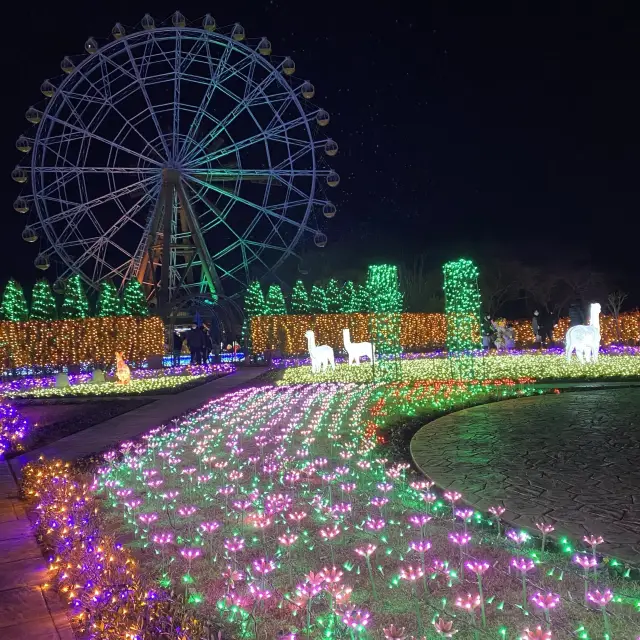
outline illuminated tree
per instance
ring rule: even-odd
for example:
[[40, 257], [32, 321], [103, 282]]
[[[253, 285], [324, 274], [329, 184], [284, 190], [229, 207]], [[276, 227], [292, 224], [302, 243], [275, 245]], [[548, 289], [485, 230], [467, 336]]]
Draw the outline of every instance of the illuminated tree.
[[298, 280], [293, 289], [291, 299], [291, 313], [296, 314], [308, 314], [310, 309], [309, 296], [302, 280]]
[[361, 285], [357, 285], [353, 299], [352, 307], [354, 313], [368, 313], [370, 309], [370, 302], [366, 287]]
[[117, 316], [124, 315], [123, 306], [119, 298], [117, 290], [114, 284], [110, 281], [104, 281], [101, 285], [100, 291], [97, 303], [97, 316], [100, 317]]
[[245, 296], [245, 310], [246, 316], [250, 318], [262, 315], [266, 315], [268, 311], [264, 296], [259, 281], [254, 281], [250, 283]]
[[268, 311], [263, 292], [259, 282], [254, 280], [250, 284], [245, 295], [245, 317], [242, 328], [242, 336], [247, 349], [250, 351], [252, 350], [251, 330], [251, 320], [253, 317], [266, 315]]
[[4, 291], [2, 299], [2, 315], [5, 320], [17, 322], [22, 322], [28, 320], [29, 313], [25, 296], [21, 286], [16, 280], [10, 279]]
[[128, 281], [124, 288], [122, 299], [122, 305], [124, 309], [124, 314], [131, 316], [145, 317], [149, 315], [149, 310], [145, 295], [141, 285], [138, 280], [134, 278]]
[[344, 284], [340, 292], [340, 313], [353, 313], [358, 311], [356, 301], [355, 299], [356, 295], [354, 284], [351, 280], [344, 283]]
[[340, 289], [338, 283], [335, 279], [330, 279], [325, 290], [325, 294], [327, 303], [327, 309], [328, 313], [339, 313], [341, 305], [340, 294]]
[[373, 265], [369, 267], [366, 288], [369, 300], [370, 316], [370, 334], [375, 347], [378, 359], [374, 369], [376, 379], [398, 379], [401, 372], [401, 340], [402, 295], [400, 291], [397, 267], [393, 265]]
[[44, 279], [38, 281], [33, 288], [30, 315], [30, 319], [35, 320], [55, 320], [57, 316], [56, 301], [50, 283]]
[[79, 275], [74, 275], [67, 281], [66, 286], [65, 293], [61, 309], [61, 317], [64, 319], [81, 319], [89, 317], [89, 305], [82, 281]]
[[328, 312], [328, 308], [326, 296], [325, 292], [323, 288], [316, 285], [313, 285], [311, 290], [310, 303], [311, 312], [315, 314], [325, 314]]
[[280, 285], [272, 284], [269, 288], [266, 303], [266, 315], [286, 315], [287, 313], [284, 297]]

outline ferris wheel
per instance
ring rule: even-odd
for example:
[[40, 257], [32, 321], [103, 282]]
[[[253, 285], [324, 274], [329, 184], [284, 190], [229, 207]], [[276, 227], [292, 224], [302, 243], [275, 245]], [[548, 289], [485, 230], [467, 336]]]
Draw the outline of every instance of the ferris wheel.
[[325, 162], [339, 151], [335, 141], [319, 134], [329, 122], [329, 113], [313, 104], [314, 86], [295, 77], [296, 65], [290, 57], [276, 58], [268, 39], [248, 40], [240, 23], [221, 30], [209, 14], [193, 25], [179, 11], [158, 25], [147, 13], [136, 31], [115, 24], [110, 41], [86, 40], [84, 56], [63, 58], [60, 81], [45, 80], [40, 88], [46, 104], [29, 108], [25, 114], [33, 129], [18, 139], [15, 147], [26, 155], [11, 176], [26, 189], [14, 202], [14, 210], [30, 216], [22, 234], [24, 241], [42, 243], [34, 265], [44, 271], [55, 261], [62, 264], [61, 279], [78, 273], [92, 288], [109, 279], [120, 285], [136, 277], [162, 310], [188, 295], [233, 296], [243, 292], [249, 281], [281, 265], [306, 234], [321, 248], [328, 238], [318, 227], [320, 217], [332, 218], [337, 210], [325, 194], [326, 187], [336, 187], [341, 179]]

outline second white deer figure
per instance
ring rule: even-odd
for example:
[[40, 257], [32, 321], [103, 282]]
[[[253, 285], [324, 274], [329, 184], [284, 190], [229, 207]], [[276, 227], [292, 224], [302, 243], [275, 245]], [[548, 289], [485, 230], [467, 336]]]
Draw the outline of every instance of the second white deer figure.
[[375, 355], [375, 350], [373, 344], [368, 342], [351, 343], [350, 330], [346, 327], [343, 331], [344, 348], [347, 352], [349, 365], [359, 365], [361, 357], [366, 356], [373, 364]]
[[575, 350], [577, 358], [581, 363], [588, 362], [597, 362], [601, 337], [600, 323], [599, 318], [601, 307], [600, 303], [592, 303], [590, 309], [590, 325], [579, 325], [569, 328], [566, 334], [565, 341], [565, 353], [567, 361], [571, 361], [571, 354]]
[[315, 335], [312, 330], [308, 330], [305, 334], [308, 344], [308, 349], [311, 360], [312, 370], [313, 373], [318, 373], [324, 368], [325, 372], [327, 369], [330, 364], [333, 370], [335, 368], [334, 350], [328, 345], [322, 345], [316, 346], [315, 341]]

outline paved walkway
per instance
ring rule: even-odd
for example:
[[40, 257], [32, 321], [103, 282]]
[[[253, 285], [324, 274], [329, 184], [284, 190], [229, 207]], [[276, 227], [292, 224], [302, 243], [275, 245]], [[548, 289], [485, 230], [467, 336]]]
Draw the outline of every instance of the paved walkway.
[[40, 587], [46, 582], [46, 562], [34, 537], [22, 503], [18, 499], [18, 489], [7, 463], [0, 460], [0, 638], [8, 640], [73, 640], [74, 636], [57, 593], [44, 590]]
[[48, 458], [57, 458], [67, 461], [71, 461], [89, 455], [110, 449], [151, 429], [198, 408], [207, 402], [226, 393], [231, 389], [248, 383], [266, 371], [266, 367], [239, 368], [236, 372], [183, 392], [173, 395], [162, 396], [156, 401], [71, 435], [38, 449], [33, 450], [11, 460], [11, 465], [17, 473], [26, 464], [42, 455]]
[[631, 562], [640, 563], [640, 392], [633, 388], [586, 391], [504, 401], [463, 410], [433, 421], [420, 429], [411, 442], [411, 453], [416, 464], [442, 488], [450, 487], [461, 492], [468, 503], [482, 510], [493, 504], [501, 504], [507, 509], [503, 518], [519, 526], [531, 528], [542, 519], [555, 523], [557, 533], [565, 533], [575, 540], [589, 533], [603, 536], [607, 544], [604, 551]]
[[[74, 635], [68, 622], [65, 609], [55, 591], [44, 591], [41, 587], [46, 581], [46, 563], [35, 539], [23, 505], [18, 499], [18, 489], [9, 465], [4, 461], [0, 461], [0, 638], [10, 640], [74, 640]], [[107, 449], [196, 408], [238, 386], [248, 383], [264, 372], [267, 368], [241, 368], [235, 373], [172, 396], [161, 396], [157, 401], [112, 419], [14, 459], [10, 462], [18, 472], [28, 462], [42, 455], [70, 460]]]

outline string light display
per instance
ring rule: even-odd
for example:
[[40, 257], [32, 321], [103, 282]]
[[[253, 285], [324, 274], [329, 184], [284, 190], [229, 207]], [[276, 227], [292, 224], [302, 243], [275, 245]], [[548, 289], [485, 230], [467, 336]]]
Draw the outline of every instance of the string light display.
[[26, 299], [21, 285], [14, 279], [10, 279], [7, 284], [3, 293], [2, 300], [2, 318], [9, 321], [19, 322], [26, 321], [29, 315]]
[[[584, 590], [584, 572], [571, 561], [577, 549], [563, 538], [560, 552], [541, 551], [539, 540], [521, 534], [496, 537], [495, 519], [463, 507], [464, 497], [451, 491], [443, 498], [428, 479], [411, 474], [408, 464], [387, 461], [375, 441], [375, 429], [405, 410], [467, 402], [474, 392], [466, 382], [452, 381], [438, 385], [429, 383], [353, 385], [322, 384], [284, 387], [251, 387], [232, 392], [184, 418], [172, 428], [154, 430], [139, 444], [128, 443], [106, 456], [88, 493], [78, 493], [61, 480], [59, 470], [28, 478], [27, 489], [36, 494], [45, 534], [58, 538], [57, 548], [77, 550], [78, 555], [52, 560], [52, 571], [85, 619], [100, 619], [102, 600], [86, 597], [87, 576], [99, 592], [118, 582], [88, 570], [94, 549], [80, 533], [89, 529], [98, 539], [109, 537], [100, 524], [122, 518], [122, 532], [140, 552], [136, 578], [161, 585], [158, 601], [168, 592], [183, 594], [194, 620], [220, 620], [224, 637], [353, 637], [366, 633], [374, 637], [421, 637], [432, 619], [437, 630], [460, 632], [460, 637], [516, 638], [540, 619], [555, 637], [603, 638], [602, 596], [594, 609], [586, 609], [581, 599], [569, 596]], [[613, 559], [604, 559], [593, 585], [606, 594], [609, 638], [638, 636], [637, 598], [619, 594], [633, 591]], [[521, 609], [522, 580], [531, 594], [554, 595], [552, 615], [544, 622], [537, 612]], [[507, 380], [473, 385], [478, 394], [518, 395], [527, 389]], [[529, 574], [512, 571], [513, 556], [532, 559], [537, 569]], [[89, 516], [84, 507], [110, 510], [107, 518]], [[489, 566], [479, 592], [476, 570]], [[139, 637], [151, 637], [146, 628], [134, 627]], [[185, 629], [184, 638], [198, 639]], [[92, 494], [100, 493], [100, 508]]]
[[66, 283], [64, 297], [61, 309], [61, 317], [64, 319], [83, 319], [89, 317], [89, 305], [82, 281], [79, 275], [73, 275]]
[[[615, 355], [601, 354], [596, 364], [580, 365], [577, 361], [568, 363], [561, 353], [546, 354], [533, 351], [517, 355], [489, 353], [485, 354], [481, 352], [473, 357], [473, 368], [476, 378], [485, 379], [518, 378], [522, 377], [533, 378], [541, 382], [571, 379], [593, 380], [640, 378], [640, 355]], [[312, 375], [309, 366], [292, 366], [279, 373], [278, 384], [293, 384], [329, 381], [347, 383], [372, 382], [372, 373], [368, 367], [350, 367], [346, 364], [337, 364], [335, 370]], [[435, 357], [407, 358], [402, 360], [400, 378], [404, 380], [447, 380], [455, 376], [452, 371], [449, 358], [442, 353]]]
[[141, 363], [151, 355], [164, 354], [164, 325], [159, 317], [125, 317], [92, 318], [52, 321], [0, 322], [0, 343], [4, 343], [5, 368], [40, 367], [57, 367], [88, 362], [109, 364], [115, 362], [115, 351], [121, 351], [127, 361]]
[[313, 285], [311, 290], [310, 301], [310, 308], [312, 313], [321, 314], [328, 314], [328, 305], [325, 290], [321, 287], [317, 285]]
[[[310, 328], [314, 330], [318, 344], [327, 344], [338, 350], [343, 347], [342, 329], [349, 327], [353, 341], [368, 341], [368, 315], [364, 313], [345, 314], [291, 315], [280, 318], [267, 316], [254, 319], [251, 324], [256, 352], [261, 352], [268, 348], [267, 339], [270, 330], [276, 332], [281, 329], [287, 334], [287, 345], [286, 352], [290, 354], [301, 354], [306, 352], [305, 331]], [[403, 349], [419, 351], [445, 348], [446, 340], [446, 319], [444, 314], [410, 313], [404, 312], [401, 318], [401, 342]], [[634, 344], [640, 343], [640, 312], [620, 313], [620, 325], [624, 342]], [[535, 342], [530, 319], [512, 320], [517, 344], [522, 347], [534, 346]], [[610, 345], [618, 341], [615, 320], [610, 316], [600, 316], [601, 328], [601, 345]], [[569, 325], [569, 318], [561, 318], [553, 332], [554, 342], [562, 343]], [[476, 339], [480, 340], [479, 332]]]
[[378, 379], [391, 380], [396, 379], [400, 376], [401, 336], [402, 295], [399, 289], [397, 267], [393, 265], [373, 265], [369, 267], [366, 287], [369, 297], [371, 314], [369, 315], [370, 333], [370, 341], [374, 344], [376, 353], [376, 364], [374, 368], [374, 376]]
[[128, 280], [124, 288], [122, 298], [122, 304], [126, 315], [137, 317], [145, 317], [149, 315], [149, 311], [146, 299], [141, 285], [136, 278]]
[[266, 303], [266, 313], [269, 315], [285, 315], [287, 312], [286, 306], [282, 290], [280, 286], [281, 285], [273, 284], [269, 287]]
[[96, 307], [96, 315], [99, 317], [117, 316], [124, 315], [124, 308], [119, 298], [117, 290], [112, 281], [104, 281], [101, 285], [98, 299]]
[[27, 434], [29, 430], [28, 422], [24, 418], [13, 406], [5, 402], [0, 402], [0, 461], [8, 451], [17, 450], [21, 448], [20, 444]]
[[100, 508], [90, 486], [72, 475], [69, 465], [58, 461], [41, 461], [30, 463], [22, 471], [22, 493], [34, 503], [38, 516], [37, 529], [44, 542], [52, 550], [49, 560], [49, 582], [42, 587], [46, 590], [55, 587], [71, 608], [72, 624], [78, 636], [103, 640], [138, 640], [144, 638], [165, 638], [169, 640], [196, 640], [206, 636], [204, 624], [193, 615], [193, 608], [187, 604], [181, 594], [172, 597], [158, 589], [154, 581], [142, 573], [135, 557], [111, 536], [100, 532], [96, 515]]
[[443, 270], [444, 278], [445, 310], [447, 333], [446, 346], [449, 353], [456, 354], [479, 348], [480, 307], [481, 301], [477, 283], [478, 277], [478, 269], [472, 261], [464, 259], [444, 263]]
[[302, 280], [298, 280], [293, 287], [291, 298], [291, 314], [309, 314], [310, 308], [309, 297], [305, 286]]
[[229, 374], [233, 369], [232, 365], [225, 364], [221, 365], [216, 364], [202, 367], [186, 368], [186, 370], [176, 375], [166, 374], [164, 370], [152, 371], [144, 371], [151, 375], [139, 376], [134, 370], [132, 379], [125, 385], [120, 384], [116, 381], [111, 381], [100, 384], [93, 384], [89, 376], [79, 377], [76, 383], [64, 388], [58, 388], [50, 384], [40, 386], [27, 384], [31, 379], [27, 379], [23, 388], [18, 385], [3, 392], [6, 398], [31, 398], [36, 399], [92, 396], [118, 396], [151, 394], [170, 390], [176, 393], [182, 387], [198, 380], [207, 379], [214, 379]]
[[42, 279], [37, 282], [34, 287], [32, 293], [32, 297], [30, 313], [30, 320], [55, 320], [57, 316], [56, 301], [50, 283], [46, 280]]

